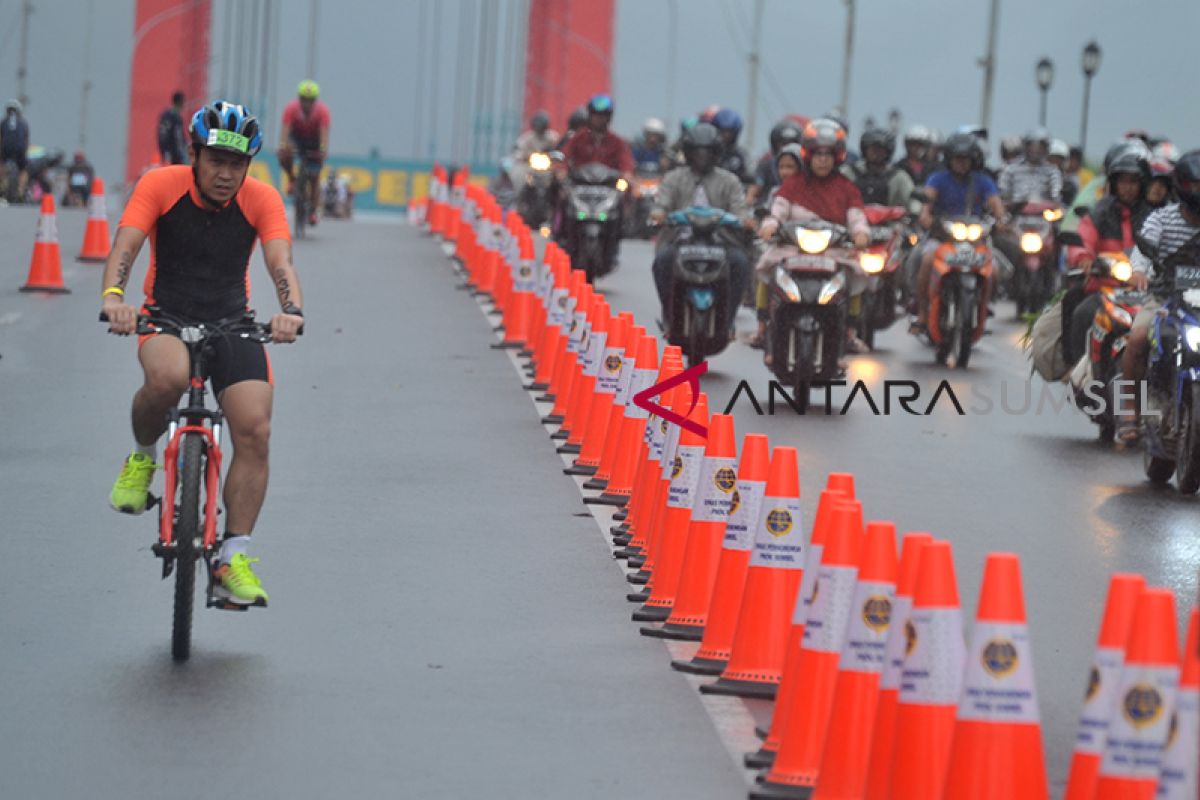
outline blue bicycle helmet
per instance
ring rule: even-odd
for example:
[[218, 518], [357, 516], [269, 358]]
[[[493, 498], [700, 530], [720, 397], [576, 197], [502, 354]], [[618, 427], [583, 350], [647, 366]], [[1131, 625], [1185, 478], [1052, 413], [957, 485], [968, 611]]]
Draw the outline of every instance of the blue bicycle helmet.
[[742, 129], [743, 125], [742, 119], [738, 113], [732, 109], [723, 108], [712, 118], [712, 125], [722, 132], [732, 132], [735, 141]]
[[194, 146], [224, 150], [252, 157], [260, 151], [263, 140], [262, 132], [257, 118], [240, 105], [218, 100], [207, 105], [196, 111], [191, 120], [190, 135]]
[[601, 93], [592, 96], [587, 105], [587, 111], [591, 114], [601, 114], [611, 116], [614, 110], [614, 104], [610, 95]]

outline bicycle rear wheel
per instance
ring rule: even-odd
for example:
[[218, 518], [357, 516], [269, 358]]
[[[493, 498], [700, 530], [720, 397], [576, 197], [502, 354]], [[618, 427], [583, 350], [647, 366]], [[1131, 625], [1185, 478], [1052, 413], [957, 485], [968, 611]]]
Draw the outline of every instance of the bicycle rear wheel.
[[197, 544], [200, 539], [200, 489], [203, 478], [205, 439], [198, 434], [184, 435], [179, 500], [174, 528], [175, 556], [175, 584], [172, 641], [172, 657], [178, 661], [186, 660], [190, 655], [191, 635], [197, 554]]

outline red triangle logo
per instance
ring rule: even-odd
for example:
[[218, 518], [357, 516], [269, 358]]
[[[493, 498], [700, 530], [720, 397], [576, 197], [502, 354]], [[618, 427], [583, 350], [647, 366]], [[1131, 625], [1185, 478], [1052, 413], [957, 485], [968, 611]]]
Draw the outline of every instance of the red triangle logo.
[[[698, 402], [700, 392], [699, 377], [708, 370], [707, 362], [702, 362], [662, 382], [649, 387], [635, 395], [633, 399], [634, 405], [703, 438], [707, 438], [707, 428], [688, 418]], [[692, 401], [686, 416], [681, 416], [669, 409], [665, 408], [652, 400], [685, 381], [691, 389]]]

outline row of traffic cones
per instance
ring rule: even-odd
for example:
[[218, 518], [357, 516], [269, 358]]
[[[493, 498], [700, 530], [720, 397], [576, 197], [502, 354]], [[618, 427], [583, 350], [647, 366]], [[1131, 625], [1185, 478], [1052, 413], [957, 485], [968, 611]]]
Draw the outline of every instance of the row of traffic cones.
[[[55, 201], [49, 193], [42, 197], [41, 206], [27, 280], [21, 288], [23, 292], [69, 293], [63, 279], [58, 237]], [[94, 178], [88, 206], [88, 215], [82, 246], [76, 260], [83, 262], [103, 263], [107, 258], [110, 248], [110, 240], [104, 192], [104, 181], [100, 178]]]
[[[739, 458], [733, 417], [709, 411], [707, 398], [684, 382], [664, 393], [659, 404], [707, 429], [707, 436], [670, 424], [631, 401], [637, 393], [684, 371], [679, 348], [659, 345], [629, 314], [616, 314], [553, 242], [546, 243], [540, 263], [533, 263], [532, 234], [514, 214], [503, 214], [487, 192], [464, 185], [458, 196], [432, 189], [425, 225], [453, 246], [468, 288], [490, 300], [502, 317], [500, 346], [520, 347], [535, 400], [554, 404], [542, 422], [554, 426], [559, 453], [577, 456], [565, 472], [586, 478], [584, 503], [616, 507], [612, 532], [616, 558], [628, 561], [634, 619], [645, 636], [700, 642], [693, 658], [672, 661], [673, 669], [716, 678], [699, 689], [705, 693], [774, 699], [774, 712], [760, 749], [746, 757], [747, 766], [762, 770], [751, 797], [885, 798], [1046, 798], [1049, 793], [1018, 556], [1009, 552], [987, 556], [971, 642], [965, 640], [951, 544], [923, 532], [904, 533], [898, 553], [894, 524], [865, 520], [852, 474], [831, 474], [819, 496], [810, 536], [803, 530], [797, 452], [755, 433], [744, 436]], [[1195, 797], [1200, 734], [1200, 657], [1196, 610], [1191, 613], [1188, 646], [1181, 662], [1176, 640], [1174, 597], [1165, 589], [1147, 589], [1136, 576], [1115, 575], [1112, 582], [1067, 788], [1067, 798]]]

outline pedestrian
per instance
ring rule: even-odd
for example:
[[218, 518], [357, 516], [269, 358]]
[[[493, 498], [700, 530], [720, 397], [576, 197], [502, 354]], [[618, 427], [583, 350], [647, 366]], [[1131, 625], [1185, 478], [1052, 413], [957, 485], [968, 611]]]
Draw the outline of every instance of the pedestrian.
[[163, 111], [159, 118], [157, 131], [158, 145], [161, 161], [164, 165], [187, 164], [187, 145], [182, 116], [182, 111], [186, 97], [182, 91], [176, 91], [171, 98], [172, 105]]

